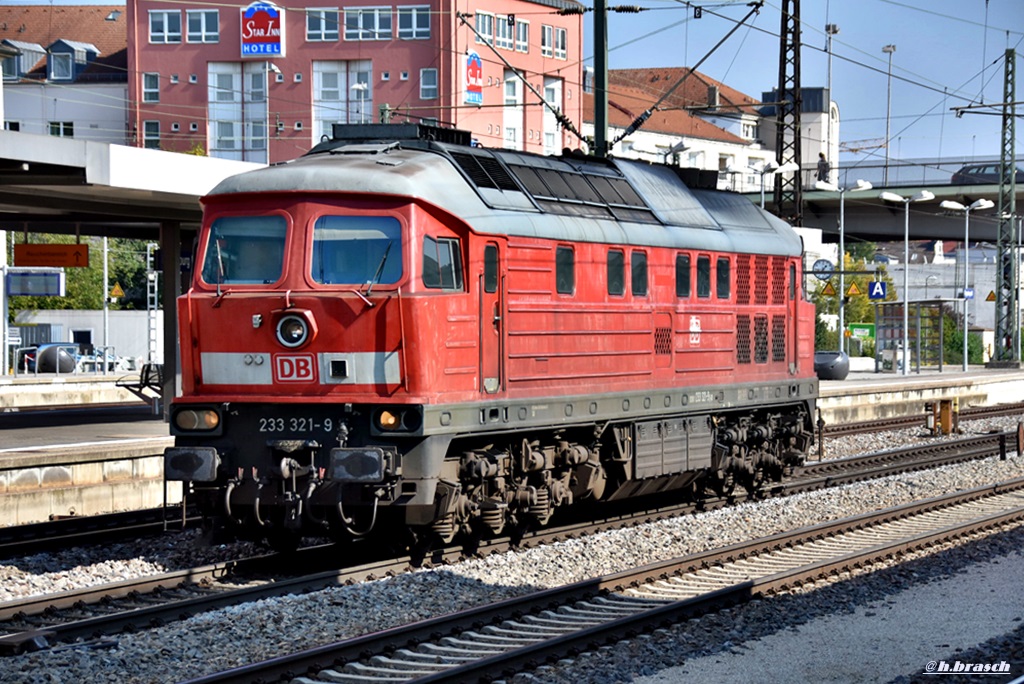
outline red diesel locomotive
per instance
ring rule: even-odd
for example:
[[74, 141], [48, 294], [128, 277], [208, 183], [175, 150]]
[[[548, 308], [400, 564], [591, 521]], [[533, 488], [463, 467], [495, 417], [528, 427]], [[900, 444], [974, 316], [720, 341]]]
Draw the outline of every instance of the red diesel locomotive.
[[178, 301], [182, 392], [171, 405], [171, 428], [177, 443], [165, 453], [165, 477], [182, 482], [214, 528], [287, 547], [303, 536], [350, 537], [407, 530], [448, 540], [461, 531], [545, 524], [556, 508], [584, 500], [605, 501], [672, 491], [690, 499], [779, 479], [787, 465], [801, 462], [813, 442], [813, 412], [819, 384], [813, 370], [814, 308], [803, 297], [801, 240], [790, 226], [735, 194], [714, 190], [715, 173], [573, 154], [551, 157], [474, 147], [465, 132], [410, 125], [335, 125], [334, 136], [298, 160], [228, 178], [206, 196], [191, 288]]

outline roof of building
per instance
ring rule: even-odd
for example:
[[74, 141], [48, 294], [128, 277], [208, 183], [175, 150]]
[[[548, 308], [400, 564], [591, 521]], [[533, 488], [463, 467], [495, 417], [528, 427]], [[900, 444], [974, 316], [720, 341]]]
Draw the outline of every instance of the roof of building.
[[[656, 101], [672, 89], [672, 94], [661, 104], [660, 108], [677, 108], [702, 109], [723, 116], [744, 113], [757, 116], [760, 101], [697, 71], [687, 76], [690, 71], [689, 67], [654, 67], [652, 68], [618, 69], [609, 71], [609, 86], [633, 87], [642, 90]], [[718, 108], [707, 109], [714, 105], [712, 93], [717, 88]]]
[[[79, 81], [94, 80], [127, 80], [127, 27], [123, 5], [42, 5], [8, 6], [0, 5], [0, 41], [7, 40], [10, 44], [26, 43], [49, 47], [61, 39], [73, 47], [84, 44], [93, 45], [100, 54], [79, 77]], [[41, 60], [27, 76], [42, 79], [46, 77], [45, 60]]]

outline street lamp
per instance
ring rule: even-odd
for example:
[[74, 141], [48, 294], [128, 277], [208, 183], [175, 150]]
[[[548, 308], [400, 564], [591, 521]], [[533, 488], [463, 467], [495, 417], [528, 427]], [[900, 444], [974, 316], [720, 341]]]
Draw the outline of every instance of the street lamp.
[[845, 288], [845, 243], [844, 239], [845, 233], [845, 195], [847, 191], [860, 191], [869, 190], [873, 187], [871, 183], [861, 179], [855, 180], [855, 185], [848, 188], [839, 188], [833, 184], [819, 181], [815, 184], [817, 189], [840, 192], [839, 250], [838, 267], [840, 280], [839, 295], [838, 318], [839, 343], [840, 351], [845, 351], [845, 325], [844, 318], [845, 300], [844, 296]]
[[905, 214], [903, 300], [903, 324], [902, 375], [908, 375], [909, 335], [908, 337], [909, 322], [909, 203], [934, 199], [934, 193], [923, 190], [910, 197], [904, 197], [895, 193], [886, 191], [879, 194], [879, 198], [885, 201], [904, 204]]
[[968, 300], [967, 296], [969, 268], [969, 215], [972, 210], [982, 210], [994, 207], [994, 203], [990, 200], [982, 198], [967, 206], [955, 201], [947, 200], [940, 203], [940, 207], [947, 210], [964, 212], [965, 217], [964, 240], [964, 285], [963, 338], [963, 351], [962, 370], [967, 373], [968, 367]]
[[889, 55], [888, 62], [887, 101], [886, 131], [885, 142], [885, 161], [883, 179], [883, 185], [888, 186], [889, 147], [890, 133], [891, 103], [892, 60], [892, 56], [896, 49], [895, 44], [883, 45], [882, 52]]
[[780, 165], [776, 160], [769, 160], [762, 165], [760, 169], [753, 167], [749, 167], [760, 174], [761, 194], [761, 201], [760, 205], [763, 210], [765, 207], [765, 178], [766, 174], [795, 172], [800, 170], [799, 165], [794, 162], [788, 162]]

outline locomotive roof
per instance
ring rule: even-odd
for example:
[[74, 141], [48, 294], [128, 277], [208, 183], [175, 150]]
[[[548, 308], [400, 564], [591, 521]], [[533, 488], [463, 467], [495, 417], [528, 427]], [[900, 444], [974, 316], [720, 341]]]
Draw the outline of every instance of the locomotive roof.
[[[684, 180], [696, 180], [697, 174], [667, 166], [622, 159], [601, 159], [573, 154], [547, 157], [528, 153], [466, 146], [458, 143], [415, 139], [388, 139], [378, 137], [322, 143], [310, 153], [290, 162], [233, 176], [216, 185], [209, 196], [239, 193], [276, 192], [370, 193], [413, 197], [437, 206], [461, 219], [479, 233], [527, 236], [566, 241], [655, 246], [781, 255], [800, 255], [802, 242], [790, 225], [764, 211], [739, 194], [688, 186]], [[391, 125], [364, 127], [387, 133], [407, 128]]]

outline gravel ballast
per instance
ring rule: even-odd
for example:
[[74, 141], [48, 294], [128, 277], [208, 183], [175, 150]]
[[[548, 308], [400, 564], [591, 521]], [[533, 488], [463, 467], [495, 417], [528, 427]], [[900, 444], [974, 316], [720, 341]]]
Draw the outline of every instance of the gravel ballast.
[[[836, 519], [944, 493], [1024, 476], [1024, 459], [994, 459], [894, 477], [647, 524], [519, 552], [502, 554], [348, 587], [339, 587], [306, 595], [275, 598], [202, 615], [152, 631], [113, 637], [101, 643], [76, 645], [5, 659], [0, 682], [163, 682], [180, 680], [380, 629], [630, 567], [713, 548], [830, 519]], [[682, 643], [654, 649], [679, 658], [670, 662], [650, 658], [633, 660], [640, 643], [655, 643], [664, 633], [606, 649], [588, 659], [603, 666], [591, 668], [585, 656], [559, 670], [534, 675], [546, 681], [632, 681], [680, 664], [687, 668], [702, 657], [711, 658], [700, 667], [715, 665], [714, 659], [732, 660], [758, 644], [752, 639], [796, 635], [805, 642], [824, 629], [854, 632], [843, 620], [858, 617], [866, 624], [905, 612], [894, 588], [925, 582], [961, 584], [1000, 582], [986, 575], [964, 575], [957, 569], [974, 564], [1012, 567], [1011, 553], [1020, 547], [1021, 531], [994, 536], [1011, 539], [1005, 543], [983, 541], [917, 561], [931, 569], [910, 571], [901, 566], [868, 573], [844, 583], [763, 601], [704, 618], [701, 627], [684, 627]], [[76, 584], [94, 571], [105, 579], [118, 571], [108, 563], [123, 563], [123, 575], [180, 562], [188, 549], [180, 545], [154, 553], [122, 551], [124, 560], [95, 559], [93, 565], [76, 565], [57, 554], [1, 563], [0, 583], [10, 595], [48, 592], [62, 581], [44, 568], [61, 567], [64, 585]], [[938, 660], [1002, 635], [1014, 626], [1001, 621], [957, 637], [942, 638], [906, 648], [904, 658], [880, 669], [891, 679], [921, 670], [929, 659]], [[734, 679], [723, 669], [720, 679], [691, 673], [660, 681], [826, 681], [827, 665], [814, 679], [800, 680], [762, 665], [756, 679]], [[1020, 591], [1003, 603], [1021, 615]], [[875, 439], [905, 445], [913, 436], [902, 438], [889, 434]], [[601, 662], [608, 654], [625, 648], [624, 660]], [[1005, 594], [1005, 583], [981, 589]], [[969, 606], [952, 596], [953, 612]], [[919, 612], [921, 621], [939, 622], [923, 609]], [[854, 586], [852, 597], [832, 587]], [[843, 663], [855, 668], [856, 660], [840, 654]], [[963, 562], [951, 562], [946, 554], [961, 554]], [[10, 589], [8, 579], [18, 580], [21, 590]], [[816, 620], [840, 621], [809, 627]], [[859, 678], [835, 681], [871, 681]], [[728, 622], [739, 616], [739, 625]]]

